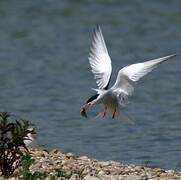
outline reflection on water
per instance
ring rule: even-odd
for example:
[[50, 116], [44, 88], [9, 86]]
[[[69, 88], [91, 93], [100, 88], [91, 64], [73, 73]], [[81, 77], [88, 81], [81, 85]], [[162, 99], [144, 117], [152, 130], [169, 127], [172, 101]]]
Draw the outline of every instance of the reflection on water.
[[[129, 106], [125, 109], [137, 124], [133, 126], [108, 119], [104, 120], [87, 120], [82, 118], [79, 113], [79, 108], [89, 96], [93, 93], [90, 88], [95, 86], [87, 59], [89, 48], [92, 28], [98, 23], [102, 25], [103, 31], [113, 63], [114, 73], [112, 78], [113, 82], [120, 67], [133, 63], [143, 61], [177, 52], [179, 55], [181, 44], [180, 1], [152, 1], [148, 2], [136, 1], [132, 2], [115, 0], [99, 1], [80, 0], [75, 2], [71, 1], [45, 0], [37, 1], [0, 1], [0, 19], [1, 23], [0, 34], [0, 109], [12, 112], [16, 115], [32, 120], [39, 128], [39, 143], [50, 148], [58, 147], [65, 151], [70, 151], [80, 154], [85, 154], [100, 159], [110, 159], [130, 163], [143, 164], [148, 160], [150, 166], [159, 166], [167, 168], [174, 168], [181, 156], [180, 152], [181, 148], [181, 119], [180, 74], [181, 64], [178, 57], [163, 64], [151, 74], [146, 77], [136, 86], [136, 90]], [[94, 115], [98, 111], [94, 109], [88, 116]]]

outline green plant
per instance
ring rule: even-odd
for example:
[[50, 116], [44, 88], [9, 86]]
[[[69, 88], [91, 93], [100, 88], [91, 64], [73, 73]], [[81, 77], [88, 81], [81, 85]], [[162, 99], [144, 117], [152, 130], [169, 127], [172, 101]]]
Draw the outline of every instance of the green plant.
[[[35, 180], [40, 179], [38, 180], [43, 180], [48, 176], [47, 173], [43, 172], [36, 171], [32, 173], [30, 170], [30, 166], [34, 163], [34, 160], [29, 152], [25, 152], [27, 153], [22, 154], [22, 158], [21, 165], [22, 166], [20, 174], [20, 179], [23, 180]], [[56, 178], [53, 176], [51, 176], [50, 179], [53, 180]]]
[[41, 172], [37, 171], [33, 172], [30, 171], [30, 167], [34, 162], [34, 160], [29, 152], [25, 152], [27, 153], [22, 154], [21, 168], [20, 175], [20, 179], [23, 180], [35, 180], [40, 179], [38, 180], [43, 180], [47, 177], [51, 180], [55, 180], [57, 176], [58, 177], [64, 177], [66, 179], [70, 179], [70, 178], [72, 174], [69, 174], [64, 171], [65, 170], [59, 169], [57, 170], [54, 177], [53, 175], [49, 176], [46, 172]]
[[18, 179], [23, 180], [38, 180], [36, 179], [43, 180], [47, 178], [47, 176], [50, 180], [54, 180], [58, 177], [62, 177], [66, 179], [70, 179], [72, 175], [72, 173], [69, 174], [65, 171], [61, 169], [57, 169], [55, 175], [49, 175], [49, 174], [45, 172], [41, 172], [37, 171], [33, 172], [30, 171], [30, 167], [34, 162], [34, 160], [29, 152], [27, 152], [23, 154], [22, 153], [21, 169], [20, 174], [20, 178]]
[[21, 147], [23, 147], [27, 152], [28, 150], [25, 144], [24, 143], [24, 137], [26, 136], [26, 132], [30, 124], [28, 121], [22, 120], [17, 120], [14, 122], [9, 122], [9, 120], [10, 114], [6, 112], [1, 112], [0, 115], [0, 169], [2, 173], [5, 177], [8, 177], [12, 175], [15, 170], [19, 165], [21, 161], [22, 150]]
[[31, 155], [29, 153], [26, 153], [22, 154], [22, 159], [21, 163], [22, 169], [20, 173], [21, 173], [21, 179], [30, 179], [31, 174], [32, 175], [29, 169], [32, 164], [33, 164], [34, 160], [33, 160]]

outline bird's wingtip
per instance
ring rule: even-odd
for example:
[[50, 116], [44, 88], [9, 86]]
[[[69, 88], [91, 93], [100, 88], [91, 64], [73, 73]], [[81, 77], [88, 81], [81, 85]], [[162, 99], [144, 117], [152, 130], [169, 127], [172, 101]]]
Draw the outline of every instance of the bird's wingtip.
[[159, 58], [162, 59], [164, 61], [172, 58], [178, 55], [175, 53], [173, 54], [172, 54]]
[[173, 57], [177, 56], [177, 53], [173, 53], [175, 54], [168, 55], [168, 57]]
[[97, 28], [95, 29], [100, 29], [100, 24], [98, 23], [96, 23], [95, 27]]

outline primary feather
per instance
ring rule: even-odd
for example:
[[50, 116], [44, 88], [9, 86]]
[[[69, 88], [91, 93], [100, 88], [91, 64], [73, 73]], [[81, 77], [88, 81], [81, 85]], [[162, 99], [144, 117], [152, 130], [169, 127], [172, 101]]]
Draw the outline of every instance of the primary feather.
[[133, 86], [130, 83], [130, 81], [136, 82], [137, 81], [144, 76], [150, 72], [155, 68], [157, 67], [157, 65], [175, 56], [177, 54], [172, 54], [174, 55], [171, 55], [156, 59], [148, 61], [141, 63], [133, 64], [125, 67], [120, 70], [117, 77], [115, 84], [113, 85], [113, 89], [118, 89], [122, 90], [128, 95], [132, 95], [132, 94], [134, 90]]
[[111, 60], [108, 53], [104, 39], [102, 33], [101, 29], [98, 25], [93, 34], [93, 38], [90, 50], [89, 57], [89, 62], [93, 73], [96, 80], [97, 85], [99, 89], [107, 89], [112, 71]]

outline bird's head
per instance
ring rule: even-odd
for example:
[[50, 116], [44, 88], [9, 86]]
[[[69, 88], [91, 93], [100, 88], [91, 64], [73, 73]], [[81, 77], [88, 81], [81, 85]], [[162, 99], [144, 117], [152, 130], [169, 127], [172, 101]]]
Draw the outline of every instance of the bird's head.
[[24, 138], [24, 142], [26, 146], [28, 146], [32, 144], [37, 138], [37, 134], [35, 128], [28, 128], [26, 132], [26, 136]]
[[88, 118], [86, 111], [91, 105], [91, 102], [90, 102], [88, 103], [87, 103], [81, 107], [80, 112], [83, 117]]

